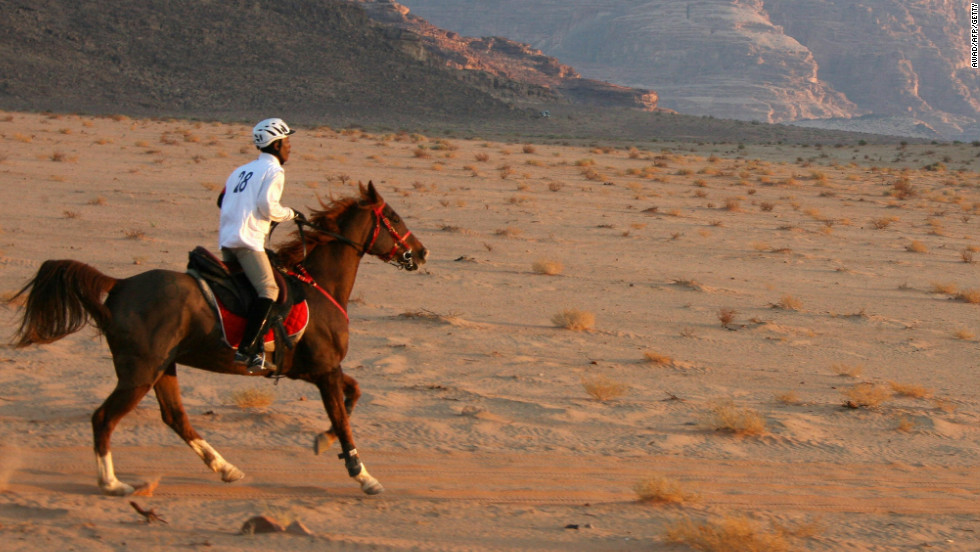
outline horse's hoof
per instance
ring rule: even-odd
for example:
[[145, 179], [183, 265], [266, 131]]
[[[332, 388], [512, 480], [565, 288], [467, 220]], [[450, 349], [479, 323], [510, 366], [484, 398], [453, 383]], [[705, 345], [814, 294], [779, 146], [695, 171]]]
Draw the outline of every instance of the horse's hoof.
[[362, 484], [362, 490], [365, 494], [370, 495], [375, 495], [380, 494], [384, 492], [384, 487], [376, 479], [370, 484]]
[[229, 464], [223, 469], [221, 473], [222, 477], [222, 481], [229, 483], [237, 481], [245, 477], [245, 474], [235, 466]]
[[105, 485], [99, 485], [104, 495], [119, 497], [128, 496], [134, 493], [135, 489], [134, 487], [116, 480], [113, 484]]
[[362, 469], [360, 474], [354, 477], [356, 481], [360, 483], [361, 488], [364, 493], [370, 495], [376, 495], [381, 493], [385, 490], [378, 480], [369, 474], [362, 464]]
[[313, 447], [315, 455], [319, 455], [329, 449], [337, 439], [337, 438], [333, 431], [328, 431], [317, 434], [315, 438]]

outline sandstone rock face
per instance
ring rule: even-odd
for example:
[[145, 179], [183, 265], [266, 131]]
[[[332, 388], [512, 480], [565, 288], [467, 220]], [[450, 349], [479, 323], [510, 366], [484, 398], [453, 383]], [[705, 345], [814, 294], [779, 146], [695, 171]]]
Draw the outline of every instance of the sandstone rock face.
[[[489, 77], [493, 81], [482, 83], [504, 100], [538, 99], [548, 101], [564, 101], [585, 105], [630, 107], [648, 110], [657, 109], [657, 93], [641, 88], [633, 88], [581, 77], [576, 70], [524, 43], [496, 36], [469, 36], [437, 27], [430, 22], [411, 13], [407, 7], [391, 0], [350, 0], [363, 8], [370, 18], [386, 27], [388, 37], [398, 44], [402, 51], [421, 61], [433, 61], [457, 69], [474, 71], [470, 78], [483, 80]], [[477, 70], [487, 75], [477, 75]]]
[[884, 120], [896, 121], [897, 128], [920, 128], [926, 134], [959, 139], [980, 137], [980, 81], [977, 70], [969, 69], [969, 5], [956, 0], [705, 0], [632, 1], [628, 0], [540, 0], [534, 3], [515, 0], [402, 0], [412, 13], [434, 24], [468, 36], [497, 35], [524, 42], [572, 66], [587, 77], [657, 91], [661, 107], [687, 113], [772, 122], [824, 119], [826, 125], [843, 118], [852, 127], [868, 116], [879, 132]]

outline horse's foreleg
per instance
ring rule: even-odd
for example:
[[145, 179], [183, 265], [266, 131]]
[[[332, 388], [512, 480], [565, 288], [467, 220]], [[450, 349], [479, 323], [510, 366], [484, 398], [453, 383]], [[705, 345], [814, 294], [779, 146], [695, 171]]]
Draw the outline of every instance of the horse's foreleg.
[[97, 410], [93, 413], [92, 422], [96, 457], [98, 472], [98, 484], [104, 494], [114, 496], [123, 496], [131, 494], [135, 489], [130, 485], [123, 483], [116, 478], [110, 448], [111, 433], [121, 418], [134, 408], [150, 389], [151, 385], [143, 385], [127, 388], [118, 383], [116, 388]]
[[340, 442], [342, 453], [338, 456], [344, 460], [349, 475], [359, 483], [363, 492], [367, 494], [378, 494], [384, 490], [382, 485], [372, 476], [367, 471], [360, 459], [353, 441], [349, 418], [345, 404], [345, 387], [348, 380], [338, 370], [320, 379], [317, 385], [321, 394], [327, 413], [332, 425], [332, 431]]
[[[358, 383], [354, 378], [344, 373], [343, 378], [343, 383], [344, 405], [346, 413], [350, 417], [361, 395]], [[338, 439], [335, 430], [331, 428], [317, 435], [314, 442], [314, 452], [318, 455], [325, 451]]]
[[226, 460], [203, 439], [194, 429], [190, 423], [183, 406], [176, 374], [176, 367], [173, 363], [153, 387], [159, 403], [163, 421], [177, 433], [197, 454], [211, 470], [221, 475], [223, 481], [231, 482], [244, 478], [244, 473]]

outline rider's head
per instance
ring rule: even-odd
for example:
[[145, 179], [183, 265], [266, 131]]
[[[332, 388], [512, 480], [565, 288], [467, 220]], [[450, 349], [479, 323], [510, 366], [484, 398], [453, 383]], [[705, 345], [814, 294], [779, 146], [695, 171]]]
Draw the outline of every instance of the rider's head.
[[253, 128], [253, 142], [260, 151], [274, 155], [284, 164], [288, 160], [291, 147], [289, 140], [289, 136], [295, 132], [281, 119], [277, 118], [270, 118], [260, 122]]

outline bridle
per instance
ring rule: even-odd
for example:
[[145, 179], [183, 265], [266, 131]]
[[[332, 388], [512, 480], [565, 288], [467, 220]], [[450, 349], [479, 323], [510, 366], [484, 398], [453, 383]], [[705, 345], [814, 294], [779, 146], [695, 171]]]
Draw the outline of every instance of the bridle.
[[[406, 268], [406, 264], [412, 260], [412, 253], [411, 249], [407, 243], [407, 239], [412, 233], [410, 229], [404, 235], [400, 235], [393, 225], [389, 218], [384, 214], [385, 202], [382, 202], [372, 209], [375, 217], [375, 226], [370, 243], [362, 250], [361, 255], [373, 248], [380, 233], [382, 223], [388, 231], [394, 241], [391, 251], [385, 256], [378, 254], [376, 256], [383, 261], [387, 263], [394, 264], [400, 268]], [[399, 246], [403, 249], [401, 259], [396, 263], [391, 262], [397, 257]]]
[[[394, 242], [391, 250], [386, 254], [373, 254], [382, 261], [393, 265], [400, 269], [405, 269], [411, 266], [413, 254], [407, 242], [408, 237], [413, 233], [409, 229], [403, 236], [397, 231], [389, 218], [384, 212], [387, 203], [382, 202], [371, 209], [374, 219], [374, 227], [369, 241], [362, 245], [345, 236], [328, 230], [306, 220], [295, 220], [300, 235], [300, 239], [303, 244], [303, 260], [307, 255], [305, 237], [303, 231], [304, 226], [311, 228], [357, 250], [359, 255], [362, 256], [370, 251], [376, 243], [380, 235], [382, 226], [387, 230]], [[401, 255], [398, 254], [401, 247]]]

